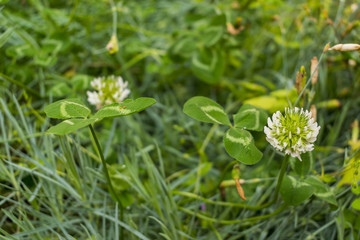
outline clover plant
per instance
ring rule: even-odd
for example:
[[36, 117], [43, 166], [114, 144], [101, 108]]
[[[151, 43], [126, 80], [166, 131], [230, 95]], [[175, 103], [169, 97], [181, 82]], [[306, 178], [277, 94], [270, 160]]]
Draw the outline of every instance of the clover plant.
[[[103, 169], [109, 189], [110, 194], [114, 197], [120, 206], [120, 219], [123, 220], [123, 205], [119, 197], [115, 192], [113, 186], [102, 150], [101, 146], [96, 136], [95, 131], [92, 125], [106, 118], [120, 117], [130, 115], [141, 111], [156, 103], [155, 99], [142, 97], [135, 100], [128, 99], [120, 103], [113, 103], [102, 107], [94, 114], [90, 117], [91, 110], [78, 99], [66, 99], [55, 102], [45, 107], [44, 111], [49, 118], [62, 119], [63, 121], [47, 130], [47, 133], [58, 135], [65, 135], [84, 127], [89, 127], [90, 131], [95, 143], [96, 148], [103, 165]], [[123, 239], [123, 232], [121, 229], [121, 239]]]
[[255, 146], [253, 138], [251, 134], [248, 130], [257, 131], [263, 131], [268, 114], [262, 109], [249, 105], [243, 105], [233, 117], [234, 119], [234, 125], [232, 125], [227, 115], [222, 107], [211, 99], [200, 96], [189, 99], [184, 105], [183, 110], [185, 114], [199, 121], [209, 123], [225, 125], [230, 127], [224, 135], [223, 140], [226, 150], [230, 156], [242, 163], [249, 165], [255, 164], [262, 158], [262, 154], [259, 149]]

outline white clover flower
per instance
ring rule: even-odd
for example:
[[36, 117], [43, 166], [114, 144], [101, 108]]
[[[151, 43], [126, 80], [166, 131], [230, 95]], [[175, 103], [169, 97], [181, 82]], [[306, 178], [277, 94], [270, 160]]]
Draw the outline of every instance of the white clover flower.
[[311, 112], [295, 107], [295, 109], [286, 108], [284, 117], [279, 111], [273, 114], [272, 119], [269, 116], [268, 121], [268, 126], [263, 127], [265, 132], [267, 141], [274, 147], [278, 150], [281, 151], [285, 150], [285, 154], [291, 154], [292, 157], [297, 157], [300, 161], [302, 160], [300, 154], [310, 151], [314, 150], [314, 143], [319, 132], [320, 128], [311, 115]]
[[90, 92], [92, 91], [87, 91], [88, 98], [88, 102], [93, 105], [95, 105], [98, 110], [103, 106], [113, 103], [120, 103], [130, 94], [130, 90], [127, 88], [128, 82], [124, 82], [121, 76], [115, 77], [114, 75], [109, 77], [99, 77], [94, 79], [90, 84], [96, 91]]

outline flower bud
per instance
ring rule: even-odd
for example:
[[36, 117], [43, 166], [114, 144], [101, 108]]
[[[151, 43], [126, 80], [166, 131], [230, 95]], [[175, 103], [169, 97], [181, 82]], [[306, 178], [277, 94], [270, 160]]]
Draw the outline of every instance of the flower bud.
[[356, 51], [360, 50], [360, 45], [358, 44], [338, 44], [334, 46], [328, 49], [328, 50], [343, 51]]
[[323, 50], [323, 53], [325, 53], [329, 50], [330, 46], [330, 42], [326, 44]]
[[235, 26], [229, 22], [226, 23], [228, 33], [230, 33], [232, 35], [237, 35], [242, 31], [244, 30], [244, 26], [240, 26], [237, 28], [233, 27]]
[[315, 104], [311, 105], [310, 109], [311, 115], [315, 122], [316, 122], [317, 116], [317, 110], [315, 105], [313, 105]]
[[106, 46], [106, 48], [110, 54], [114, 54], [114, 53], [118, 52], [118, 40], [116, 36], [117, 35], [112, 35], [111, 39], [110, 40]]
[[232, 176], [235, 181], [236, 187], [237, 190], [240, 197], [244, 200], [246, 200], [246, 198], [243, 190], [240, 183], [240, 168], [239, 164], [235, 164], [232, 171]]
[[232, 178], [235, 179], [235, 180], [240, 178], [240, 168], [239, 164], [235, 164], [232, 170]]
[[317, 70], [320, 68], [317, 68], [318, 64], [319, 64], [318, 59], [316, 56], [314, 56], [311, 61], [311, 71], [312, 77], [311, 82], [312, 80], [312, 85], [315, 85], [318, 79], [318, 75], [319, 71]]
[[300, 94], [304, 87], [306, 83], [306, 72], [304, 66], [302, 66], [296, 76], [295, 86], [299, 95], [300, 95]]

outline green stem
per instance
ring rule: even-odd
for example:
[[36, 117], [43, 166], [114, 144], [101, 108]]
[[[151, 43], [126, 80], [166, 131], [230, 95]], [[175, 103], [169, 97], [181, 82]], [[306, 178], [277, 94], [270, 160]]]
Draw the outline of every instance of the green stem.
[[192, 215], [204, 220], [215, 223], [219, 223], [224, 225], [239, 224], [237, 223], [251, 222], [265, 219], [273, 216], [276, 215], [286, 209], [286, 204], [284, 204], [281, 206], [273, 212], [269, 214], [260, 216], [252, 217], [246, 219], [232, 220], [220, 220], [206, 216], [198, 212], [194, 212], [185, 208], [181, 207], [178, 207], [179, 210], [191, 215]]
[[108, 1], [110, 2], [112, 14], [113, 20], [113, 26], [112, 35], [115, 35], [116, 37], [117, 33], [117, 9], [115, 4], [113, 0]]
[[286, 172], [290, 155], [285, 155], [284, 160], [283, 160], [279, 175], [278, 176], [277, 184], [275, 190], [273, 199], [269, 202], [263, 205], [259, 206], [258, 210], [259, 209], [262, 209], [267, 207], [273, 204], [277, 201], [278, 197], [278, 196], [283, 179]]
[[252, 210], [260, 210], [265, 208], [273, 204], [277, 201], [278, 197], [278, 196], [282, 182], [287, 169], [289, 159], [289, 155], [285, 155], [278, 177], [277, 184], [274, 192], [274, 196], [272, 200], [262, 205], [255, 206], [247, 205], [248, 204], [235, 203], [219, 201], [215, 201], [205, 198], [193, 193], [187, 192], [173, 191], [172, 193], [176, 195], [180, 195], [191, 198], [199, 200], [206, 203], [223, 206], [236, 207]]
[[281, 184], [282, 182], [287, 169], [289, 159], [290, 155], [285, 155], [284, 159], [282, 163], [281, 169], [278, 178], [277, 185], [275, 189], [275, 194], [272, 202], [274, 203], [277, 199], [280, 190]]
[[218, 124], [214, 124], [211, 128], [202, 144], [202, 145], [199, 150], [199, 152], [200, 154], [204, 152], [206, 147], [207, 147], [207, 146], [215, 131], [219, 125]]
[[202, 144], [202, 145], [198, 151], [198, 152], [200, 156], [196, 177], [195, 188], [195, 193], [198, 193], [200, 187], [201, 169], [201, 164], [203, 163], [206, 156], [205, 154], [205, 150], [210, 140], [215, 132], [215, 131], [218, 126], [218, 124], [214, 124], [208, 133], [205, 139]]
[[294, 105], [295, 106], [297, 106], [306, 89], [310, 84], [313, 76], [317, 71], [324, 55], [324, 51], [320, 56], [318, 63], [314, 70], [311, 74], [304, 87], [298, 97]]
[[36, 91], [28, 87], [21, 82], [17, 81], [14, 79], [13, 79], [2, 73], [0, 73], [0, 78], [5, 79], [7, 81], [16, 85], [33, 95], [37, 97], [40, 97], [41, 99], [41, 95]]
[[306, 240], [309, 239], [315, 239], [315, 236], [319, 233], [327, 228], [336, 222], [336, 218], [334, 218], [334, 219], [330, 221], [318, 229], [314, 232], [309, 235], [305, 238]]
[[221, 201], [214, 201], [207, 198], [202, 197], [196, 194], [188, 192], [175, 191], [171, 192], [176, 195], [184, 196], [190, 198], [196, 199], [206, 203], [216, 205], [230, 207], [235, 207], [244, 208], [252, 210], [257, 210], [257, 206], [252, 206], [240, 203], [227, 202]]
[[[115, 192], [112, 184], [105, 159], [100, 145], [95, 133], [93, 126], [90, 123], [89, 127], [92, 135], [95, 142], [96, 147], [103, 165], [103, 169], [106, 180], [107, 181], [110, 193], [114, 196], [120, 207], [120, 221], [124, 222], [123, 221], [123, 212], [124, 208], [119, 198]], [[124, 235], [122, 227], [120, 230], [120, 239], [124, 240]]]
[[223, 181], [225, 177], [225, 176], [230, 168], [233, 167], [234, 164], [238, 163], [238, 161], [235, 161], [235, 160], [227, 164], [218, 182], [216, 186], [217, 186], [221, 187], [220, 186]]

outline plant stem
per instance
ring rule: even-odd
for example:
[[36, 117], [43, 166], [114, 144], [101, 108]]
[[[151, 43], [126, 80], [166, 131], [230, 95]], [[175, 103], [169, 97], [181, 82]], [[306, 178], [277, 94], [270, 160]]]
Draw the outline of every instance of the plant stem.
[[112, 14], [113, 20], [113, 24], [112, 35], [115, 35], [116, 37], [117, 33], [117, 9], [115, 4], [113, 0], [108, 1], [110, 2]]
[[204, 159], [206, 159], [206, 156], [204, 151], [208, 144], [215, 131], [218, 126], [218, 124], [214, 124], [208, 133], [205, 139], [202, 144], [202, 145], [198, 151], [199, 155], [200, 155], [197, 172], [196, 176], [195, 189], [195, 193], [198, 193], [200, 187], [201, 169], [201, 164], [205, 162]]
[[275, 190], [273, 199], [269, 202], [263, 205], [260, 205], [258, 209], [262, 209], [267, 207], [275, 203], [277, 200], [283, 178], [286, 172], [290, 155], [287, 155], [285, 154], [284, 160], [283, 160], [279, 175], [278, 176], [277, 184]]
[[277, 201], [281, 185], [282, 182], [287, 169], [289, 159], [289, 155], [285, 155], [278, 177], [277, 184], [274, 192], [274, 196], [272, 200], [262, 205], [254, 206], [249, 205], [240, 203], [233, 203], [229, 202], [217, 201], [210, 200], [193, 193], [187, 192], [173, 191], [172, 193], [176, 195], [180, 195], [191, 198], [199, 200], [206, 203], [217, 205], [233, 207], [237, 207], [251, 210], [255, 210], [254, 211], [263, 209], [273, 204]]
[[277, 185], [275, 189], [275, 194], [272, 203], [274, 203], [277, 199], [280, 189], [283, 178], [286, 172], [290, 155], [285, 155], [284, 159], [282, 163], [281, 169], [278, 178]]
[[26, 91], [31, 94], [37, 97], [41, 98], [41, 95], [36, 91], [28, 87], [24, 84], [23, 83], [11, 78], [6, 75], [2, 73], [0, 73], [0, 78], [5, 80], [18, 86]]
[[[106, 161], [105, 160], [101, 147], [95, 133], [93, 126], [90, 123], [89, 127], [92, 135], [95, 142], [96, 147], [101, 160], [102, 161], [104, 174], [106, 178], [106, 182], [107, 181], [110, 193], [114, 196], [120, 207], [120, 221], [123, 222], [123, 212], [124, 208], [119, 198], [116, 194], [113, 187], [108, 170]], [[124, 240], [124, 232], [122, 228], [120, 230], [120, 239]]]
[[294, 105], [296, 107], [298, 104], [306, 89], [310, 84], [313, 76], [318, 70], [320, 64], [324, 55], [324, 51], [320, 56], [318, 63], [315, 68], [313, 72], [311, 74], [302, 90], [297, 99]]
[[269, 214], [260, 216], [252, 217], [246, 219], [230, 220], [220, 220], [206, 216], [203, 214], [198, 212], [194, 212], [185, 208], [181, 207], [178, 207], [179, 210], [191, 215], [192, 215], [204, 220], [215, 223], [219, 223], [224, 225], [239, 224], [237, 223], [251, 222], [265, 219], [273, 216], [276, 215], [286, 209], [287, 204], [283, 204], [277, 209], [273, 212]]
[[257, 206], [252, 206], [240, 203], [227, 202], [221, 201], [214, 201], [210, 199], [203, 197], [193, 193], [187, 192], [175, 191], [171, 192], [176, 195], [184, 196], [190, 198], [196, 199], [206, 203], [211, 204], [222, 206], [231, 207], [236, 207], [248, 209], [253, 210], [257, 210]]
[[205, 149], [207, 146], [210, 140], [214, 134], [216, 129], [217, 129], [219, 125], [218, 124], [214, 124], [211, 128], [208, 133], [199, 150], [199, 153], [202, 154], [204, 153]]

